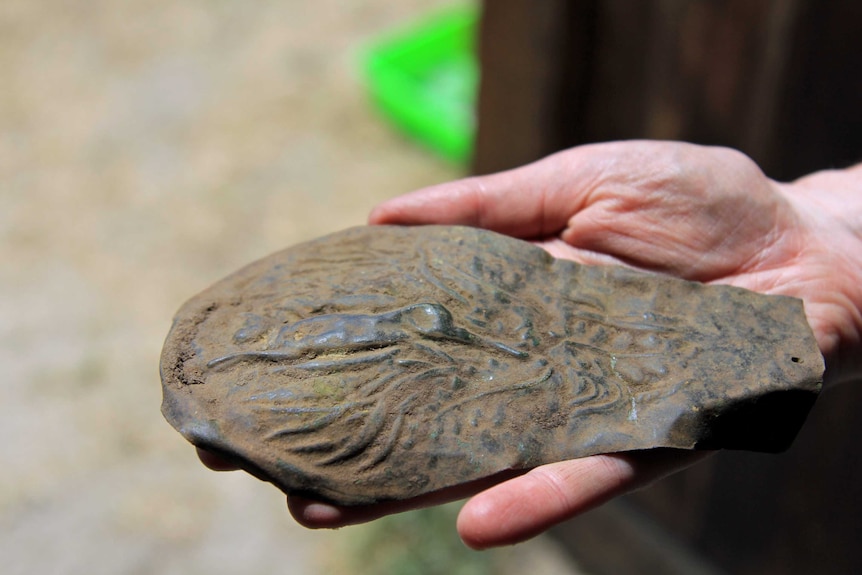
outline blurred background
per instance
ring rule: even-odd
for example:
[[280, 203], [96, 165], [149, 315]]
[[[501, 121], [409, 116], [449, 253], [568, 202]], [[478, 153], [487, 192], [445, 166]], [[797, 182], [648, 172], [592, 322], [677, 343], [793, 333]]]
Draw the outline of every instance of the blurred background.
[[370, 208], [385, 198], [465, 174], [465, 166], [410, 143], [375, 111], [362, 77], [362, 54], [381, 39], [450, 5], [444, 0], [259, 1], [203, 0], [140, 1], [4, 0], [0, 5], [0, 433], [0, 555], [4, 574], [231, 573], [521, 573], [527, 563], [535, 574], [572, 572], [553, 542], [540, 540], [502, 553], [474, 554], [462, 546], [454, 532], [455, 506], [334, 532], [310, 532], [292, 522], [279, 491], [242, 473], [216, 474], [199, 465], [192, 448], [160, 416], [159, 352], [174, 313], [185, 299], [248, 262], [298, 242], [364, 222]]
[[[0, 454], [0, 571], [11, 574], [232, 573], [485, 575], [490, 573], [693, 574], [844, 574], [862, 570], [857, 538], [862, 526], [862, 458], [857, 458], [862, 386], [844, 386], [824, 393], [791, 451], [779, 456], [727, 452], [519, 546], [489, 553], [468, 552], [453, 533], [458, 503], [337, 531], [309, 532], [291, 521], [279, 491], [242, 473], [216, 474], [202, 467], [190, 446], [160, 416], [159, 352], [174, 313], [186, 299], [248, 262], [293, 244], [363, 222], [376, 202], [426, 185], [519, 165], [559, 149], [586, 142], [645, 137], [728, 145], [750, 154], [772, 178], [787, 179], [862, 159], [862, 74], [862, 4], [854, 0], [542, 0], [484, 0], [480, 20], [444, 17], [442, 28], [426, 27], [452, 6], [478, 6], [454, 0], [262, 0], [251, 4], [234, 0], [3, 0], [0, 5]], [[404, 58], [419, 37], [440, 47]], [[440, 55], [449, 64], [431, 75], [426, 65]], [[426, 96], [411, 91], [418, 76], [428, 81]], [[468, 53], [476, 30], [478, 60]]]

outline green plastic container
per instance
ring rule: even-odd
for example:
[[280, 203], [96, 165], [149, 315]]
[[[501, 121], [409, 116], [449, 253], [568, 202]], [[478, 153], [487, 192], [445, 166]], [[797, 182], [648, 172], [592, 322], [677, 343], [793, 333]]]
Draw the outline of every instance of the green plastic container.
[[380, 111], [404, 133], [449, 160], [463, 164], [468, 162], [472, 156], [476, 127], [475, 113], [478, 85], [478, 65], [474, 47], [479, 11], [473, 4], [457, 7], [430, 17], [414, 27], [380, 41], [365, 53], [363, 64], [365, 76], [373, 101]]

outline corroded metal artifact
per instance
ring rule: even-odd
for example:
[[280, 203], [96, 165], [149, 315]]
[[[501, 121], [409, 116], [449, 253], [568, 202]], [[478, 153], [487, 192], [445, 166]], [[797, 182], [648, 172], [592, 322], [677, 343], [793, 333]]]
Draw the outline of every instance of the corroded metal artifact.
[[469, 227], [358, 227], [294, 247], [249, 265], [186, 303], [176, 317], [162, 354], [163, 414], [192, 443], [228, 457], [285, 491], [348, 505], [407, 498], [505, 471], [599, 453], [652, 448], [782, 450], [790, 444], [819, 392], [824, 366], [800, 301], [723, 286], [711, 286], [615, 267], [590, 267], [556, 259], [529, 243]]

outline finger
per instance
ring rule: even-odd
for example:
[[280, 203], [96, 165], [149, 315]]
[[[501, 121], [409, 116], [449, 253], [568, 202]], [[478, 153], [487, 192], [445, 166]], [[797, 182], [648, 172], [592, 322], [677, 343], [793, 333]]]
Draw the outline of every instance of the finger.
[[599, 505], [617, 496], [646, 485], [662, 477], [692, 464], [705, 456], [705, 452], [682, 452], [671, 450], [656, 450], [651, 452], [603, 455], [545, 465], [526, 474], [495, 486], [475, 496], [462, 508], [457, 522], [458, 530], [465, 544], [475, 549], [514, 544], [535, 536], [553, 526]]
[[616, 265], [645, 270], [647, 268], [639, 268], [631, 264], [631, 262], [625, 261], [611, 255], [574, 246], [559, 238], [551, 238], [532, 242], [542, 248], [555, 258], [574, 261], [581, 264], [592, 265]]
[[446, 503], [468, 497], [501, 482], [524, 473], [524, 471], [514, 471], [510, 470], [485, 478], [406, 500], [356, 506], [339, 506], [294, 495], [288, 497], [288, 509], [297, 522], [308, 528], [335, 528], [368, 522], [383, 516]]
[[463, 225], [483, 228], [522, 238], [540, 238], [556, 234], [566, 227], [568, 218], [582, 207], [594, 178], [594, 171], [584, 159], [589, 154], [587, 150], [576, 148], [517, 169], [486, 176], [478, 176], [427, 188], [389, 200], [377, 206], [369, 215], [369, 224], [417, 225], [432, 224]]
[[201, 462], [210, 469], [217, 471], [232, 471], [240, 469], [240, 466], [226, 458], [196, 446], [197, 454]]

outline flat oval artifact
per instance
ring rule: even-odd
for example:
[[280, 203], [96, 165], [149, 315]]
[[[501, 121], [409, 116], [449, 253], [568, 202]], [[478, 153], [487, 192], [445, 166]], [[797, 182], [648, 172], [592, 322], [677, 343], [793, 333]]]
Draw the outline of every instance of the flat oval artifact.
[[226, 456], [285, 491], [345, 505], [404, 499], [495, 474], [593, 454], [660, 447], [778, 451], [789, 446], [819, 392], [824, 364], [799, 300], [724, 286], [710, 286], [614, 266], [592, 267], [556, 259], [530, 243], [470, 227], [357, 227], [300, 245], [251, 264], [188, 301], [178, 313], [164, 348], [161, 363], [165, 418], [193, 444]]

